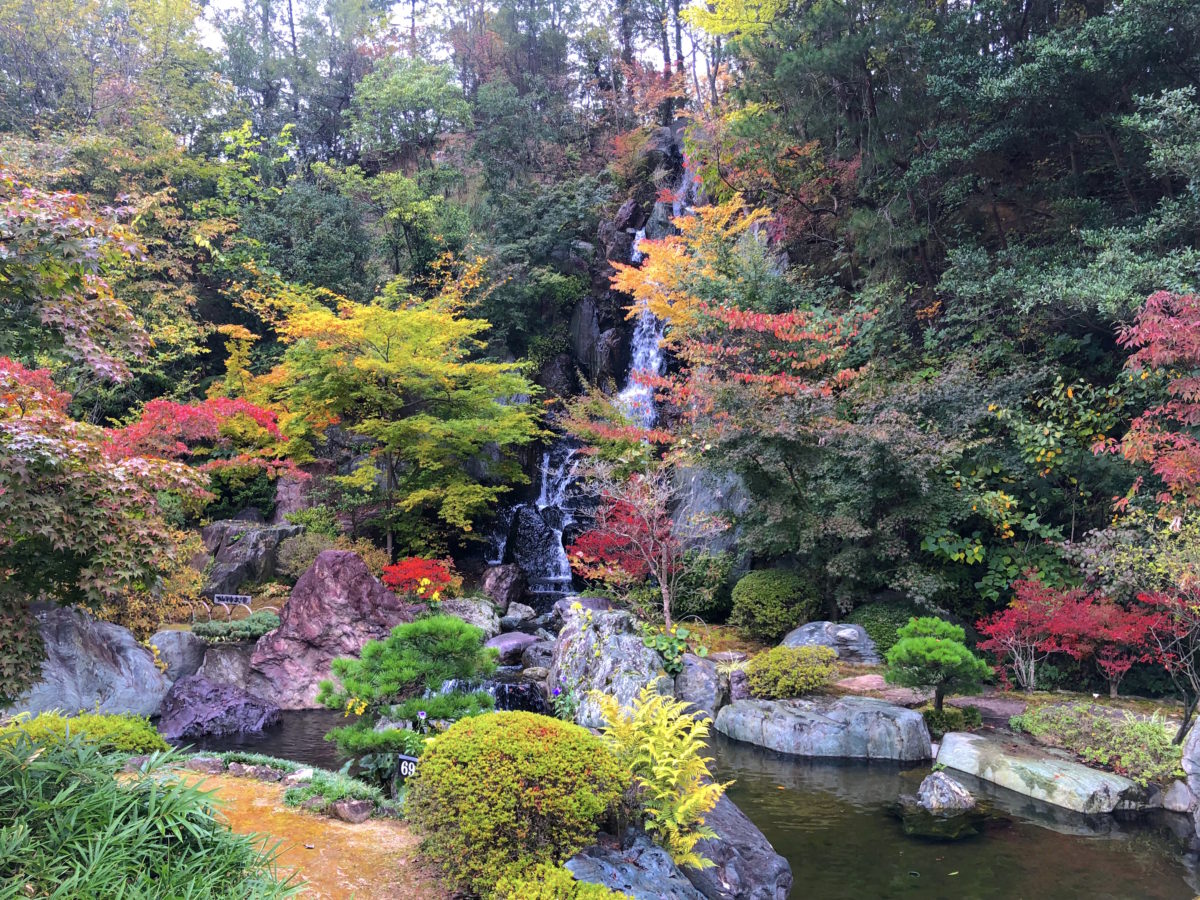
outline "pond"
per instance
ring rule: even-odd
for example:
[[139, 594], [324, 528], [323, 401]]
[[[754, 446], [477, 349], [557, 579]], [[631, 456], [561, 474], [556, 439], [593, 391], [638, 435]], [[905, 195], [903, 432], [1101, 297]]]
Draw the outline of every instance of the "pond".
[[[728, 793], [791, 864], [796, 884], [791, 897], [818, 900], [873, 898], [971, 898], [1003, 900], [1183, 900], [1197, 896], [1195, 872], [1184, 863], [1184, 842], [1170, 828], [1182, 824], [1165, 813], [1159, 821], [1131, 823], [1104, 817], [1090, 819], [1065, 813], [977, 783], [967, 783], [974, 792], [987, 795], [995, 817], [981, 835], [954, 843], [935, 842], [907, 836], [891, 808], [899, 794], [914, 793], [929, 766], [909, 768], [877, 763], [819, 762], [789, 758], [717, 736], [712, 747], [719, 778], [737, 780]], [[336, 770], [345, 761], [322, 735], [344, 721], [339, 713], [322, 710], [285, 712], [282, 723], [258, 735], [229, 736], [192, 742], [197, 749], [257, 752]]]
[[890, 809], [900, 793], [914, 794], [929, 766], [905, 770], [896, 765], [850, 762], [820, 762], [788, 758], [716, 736], [713, 750], [719, 777], [738, 780], [727, 792], [793, 866], [793, 898], [977, 898], [1059, 900], [1125, 898], [1195, 898], [1194, 874], [1182, 861], [1182, 843], [1165, 824], [1121, 823], [1110, 817], [1091, 820], [1069, 814], [1057, 815], [1049, 808], [972, 783], [972, 791], [987, 793], [998, 820], [980, 835], [951, 844], [908, 837]]

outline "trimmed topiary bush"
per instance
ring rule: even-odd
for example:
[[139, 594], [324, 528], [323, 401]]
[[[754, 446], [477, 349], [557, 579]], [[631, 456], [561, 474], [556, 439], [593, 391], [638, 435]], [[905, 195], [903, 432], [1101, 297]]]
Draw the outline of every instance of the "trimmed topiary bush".
[[732, 593], [732, 611], [728, 622], [742, 629], [751, 637], [768, 642], [778, 641], [789, 631], [809, 621], [817, 608], [817, 597], [810, 584], [797, 574], [783, 570], [759, 570], [748, 573], [737, 582]]
[[784, 699], [798, 697], [824, 686], [834, 673], [837, 654], [832, 648], [823, 646], [804, 646], [795, 648], [779, 646], [754, 656], [747, 665], [746, 670], [750, 688], [756, 697], [768, 699]]
[[603, 815], [621, 796], [629, 780], [603, 742], [581, 726], [526, 712], [501, 712], [461, 720], [428, 744], [416, 776], [412, 779], [404, 812], [423, 838], [423, 851], [441, 870], [454, 888], [494, 898], [499, 879], [542, 863], [559, 864], [589, 844]]
[[630, 896], [597, 884], [577, 881], [569, 870], [561, 866], [542, 864], [527, 873], [518, 873], [502, 878], [495, 888], [495, 897], [499, 900], [634, 900]]
[[279, 616], [268, 610], [259, 610], [244, 619], [232, 621], [212, 621], [194, 624], [192, 630], [194, 634], [208, 641], [217, 643], [224, 642], [255, 641], [267, 633], [280, 626]]
[[170, 748], [146, 717], [122, 714], [118, 715], [86, 713], [71, 717], [55, 712], [46, 712], [31, 718], [21, 718], [0, 729], [0, 740], [10, 740], [21, 735], [40, 745], [55, 745], [75, 737], [95, 746], [102, 751], [141, 754], [166, 751]]
[[915, 608], [905, 603], [898, 604], [881, 601], [874, 601], [855, 608], [847, 618], [847, 622], [862, 626], [875, 645], [877, 653], [883, 657], [898, 640], [897, 631], [911, 619], [919, 614]]

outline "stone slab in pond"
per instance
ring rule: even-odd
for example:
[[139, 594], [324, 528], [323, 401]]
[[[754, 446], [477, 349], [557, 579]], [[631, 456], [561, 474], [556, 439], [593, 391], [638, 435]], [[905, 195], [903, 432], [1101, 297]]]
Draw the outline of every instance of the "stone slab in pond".
[[955, 732], [944, 735], [936, 762], [949, 769], [964, 772], [1017, 793], [1037, 800], [1084, 814], [1110, 813], [1118, 809], [1138, 809], [1144, 806], [1144, 792], [1131, 780], [1122, 776], [1090, 768], [1072, 760], [1055, 755], [1022, 741], [989, 737], [977, 734]]
[[921, 761], [931, 757], [931, 741], [923, 717], [915, 711], [870, 698], [852, 697], [768, 701], [764, 700], [740, 700], [722, 708], [716, 718], [715, 729], [733, 739], [798, 756], [832, 758], [881, 759], [904, 761]]
[[876, 665], [882, 663], [873, 642], [862, 626], [848, 623], [838, 623], [827, 621], [809, 622], [793, 630], [784, 637], [782, 644], [789, 647], [816, 646], [827, 646], [835, 650], [840, 660], [867, 665]]

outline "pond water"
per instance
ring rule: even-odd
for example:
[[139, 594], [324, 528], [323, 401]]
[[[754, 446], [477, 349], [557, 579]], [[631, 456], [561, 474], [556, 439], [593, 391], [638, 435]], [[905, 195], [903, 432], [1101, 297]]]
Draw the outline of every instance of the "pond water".
[[966, 786], [987, 796], [996, 817], [981, 835], [949, 844], [906, 836], [901, 822], [891, 811], [899, 794], [914, 794], [929, 766], [904, 770], [896, 765], [798, 760], [716, 737], [714, 751], [719, 778], [737, 780], [727, 793], [793, 866], [793, 898], [994, 898], [1006, 900], [1091, 900], [1196, 897], [1194, 874], [1183, 863], [1183, 845], [1166, 822], [1137, 824], [1062, 814], [975, 782]]
[[[892, 809], [899, 794], [913, 794], [929, 768], [847, 762], [817, 762], [786, 757], [716, 736], [712, 750], [720, 779], [737, 779], [728, 794], [791, 863], [795, 881], [793, 900], [861, 900], [865, 898], [967, 898], [983, 900], [1169, 900], [1195, 898], [1200, 882], [1185, 860], [1180, 818], [1165, 814], [1148, 822], [1124, 822], [1111, 817], [1078, 817], [963, 778], [995, 814], [981, 835], [949, 844], [907, 836]], [[345, 761], [322, 735], [344, 721], [339, 713], [323, 710], [285, 712], [282, 723], [258, 735], [227, 736], [191, 742], [198, 749], [257, 752], [336, 770]]]

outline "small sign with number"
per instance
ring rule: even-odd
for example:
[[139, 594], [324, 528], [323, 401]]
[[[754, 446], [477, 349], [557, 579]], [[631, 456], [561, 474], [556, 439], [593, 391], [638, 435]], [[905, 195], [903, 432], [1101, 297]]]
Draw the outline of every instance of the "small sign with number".
[[418, 761], [417, 757], [400, 754], [398, 757], [398, 775], [401, 780], [406, 780], [416, 774]]

